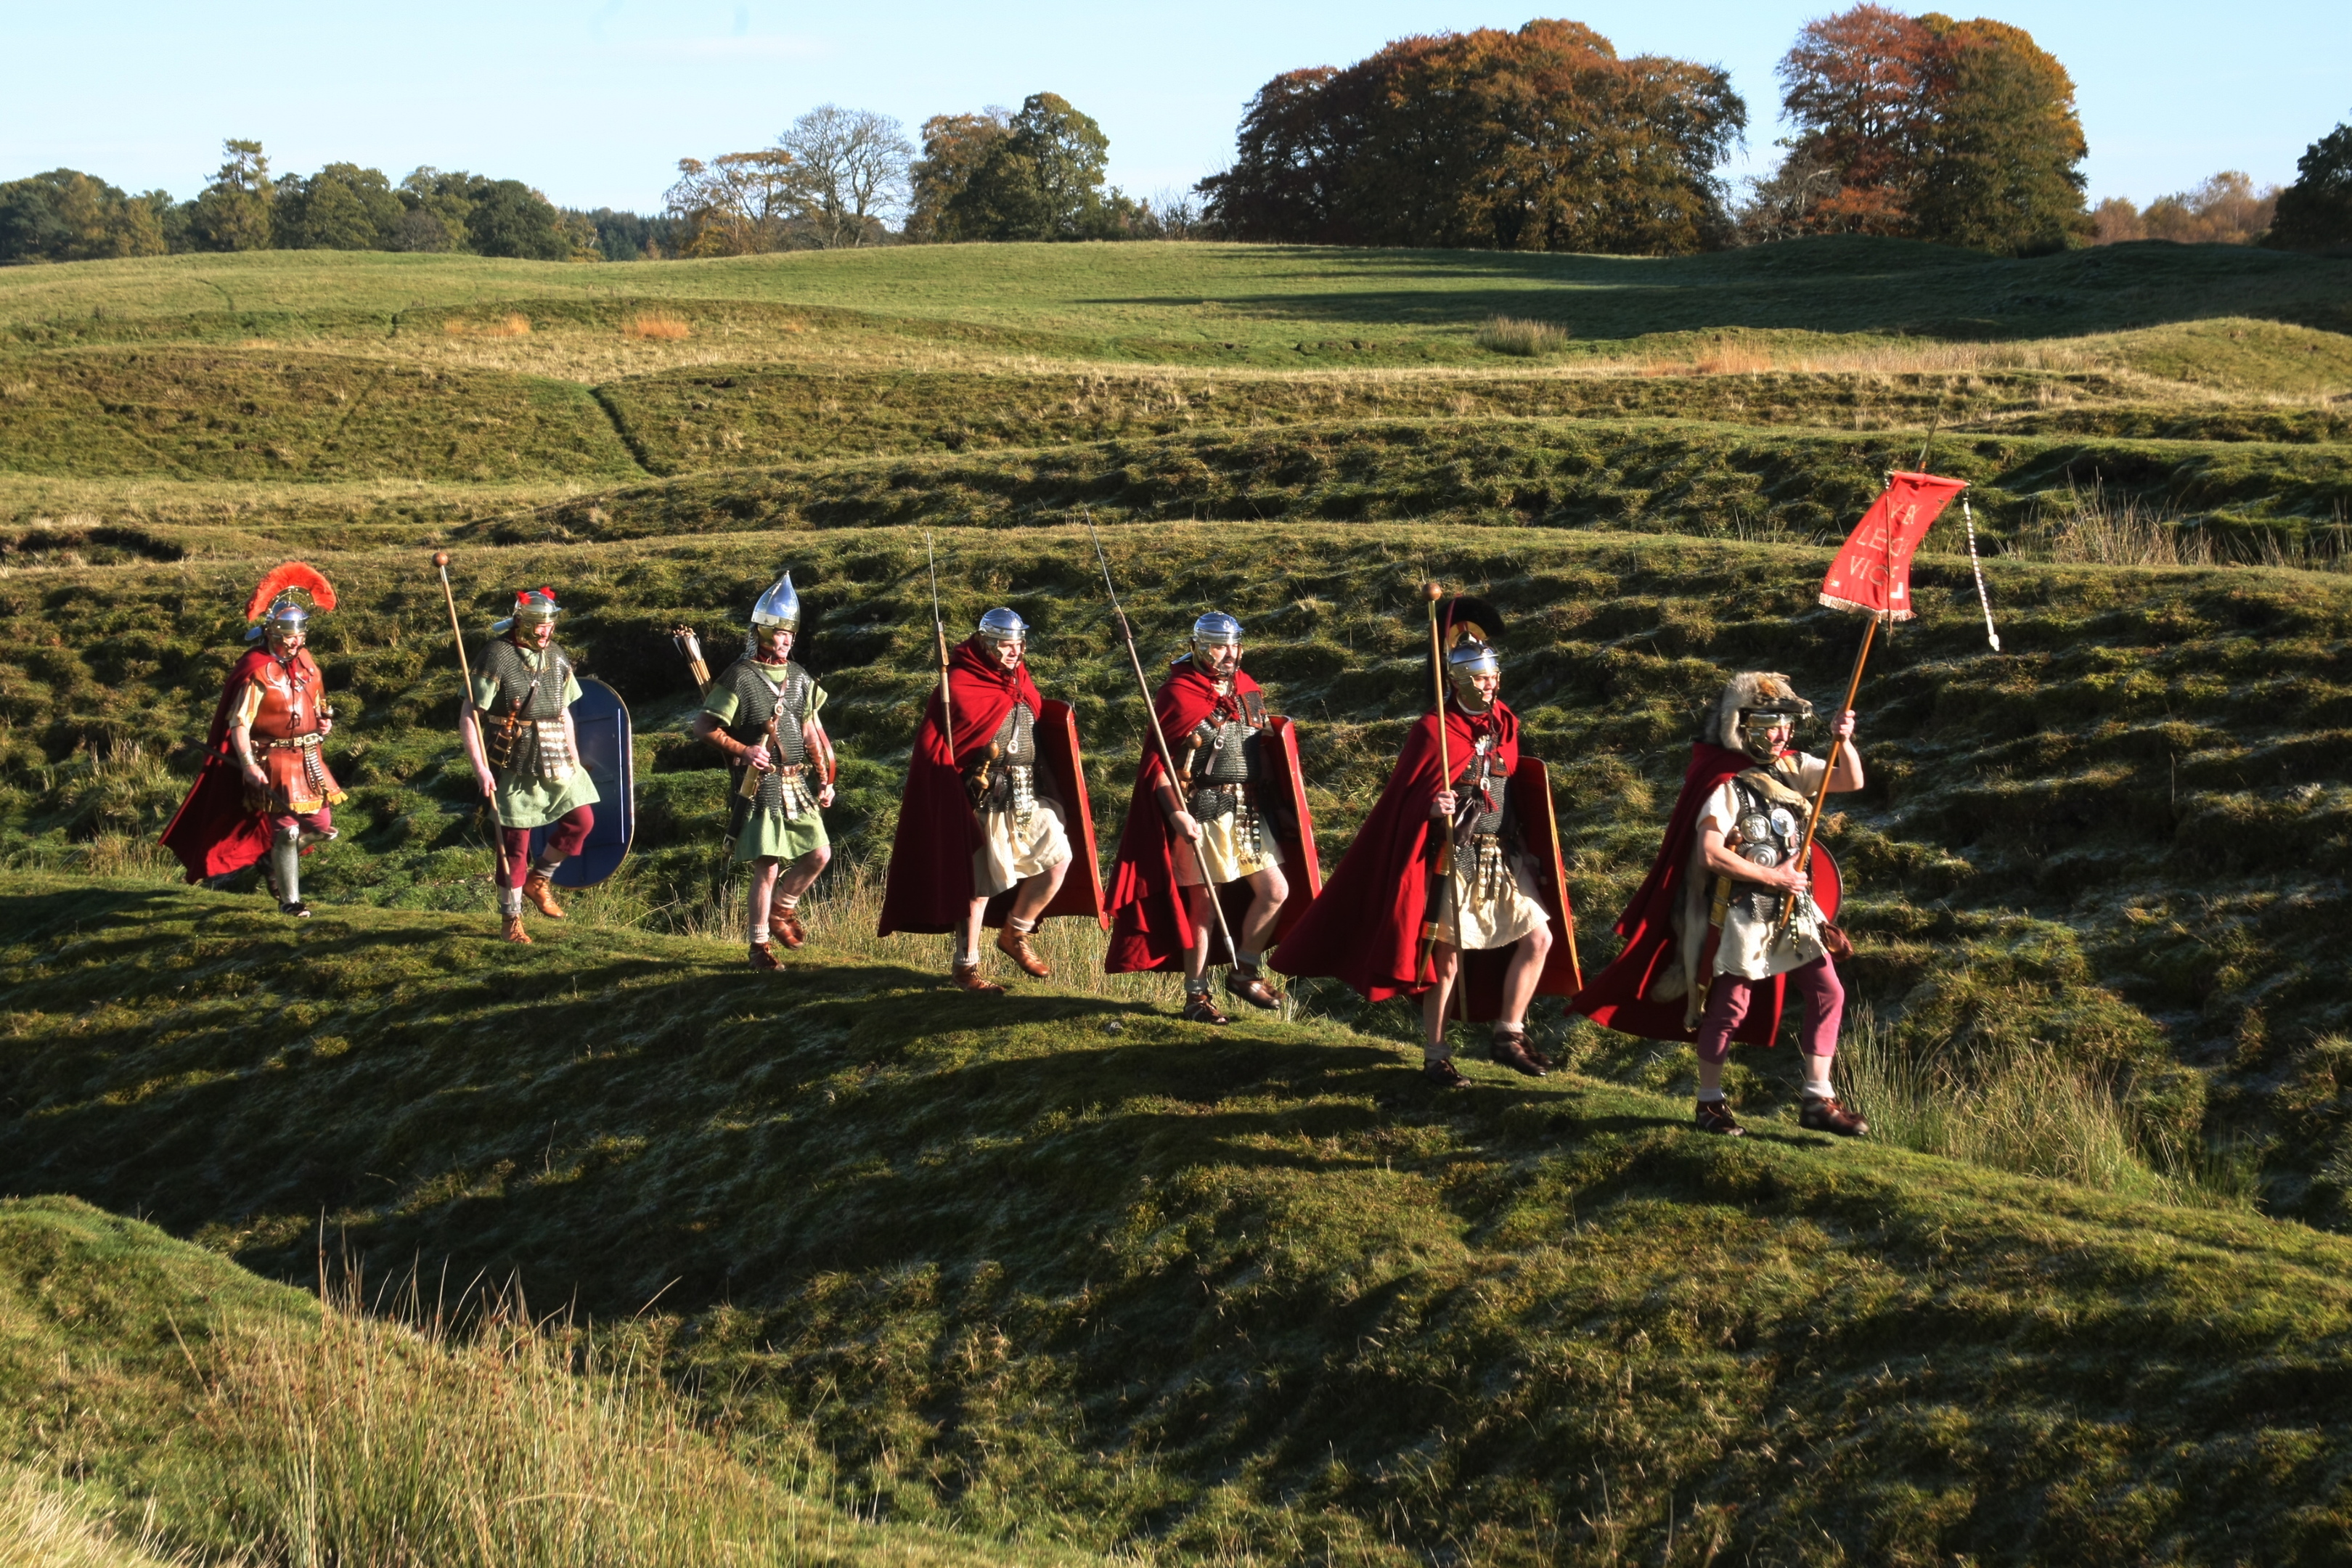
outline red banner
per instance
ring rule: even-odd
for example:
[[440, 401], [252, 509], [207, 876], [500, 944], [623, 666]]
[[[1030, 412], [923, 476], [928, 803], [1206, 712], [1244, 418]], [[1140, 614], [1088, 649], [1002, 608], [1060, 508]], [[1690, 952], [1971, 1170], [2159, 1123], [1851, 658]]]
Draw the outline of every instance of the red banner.
[[1966, 487], [1968, 481], [1920, 473], [1896, 472], [1842, 548], [1824, 580], [1820, 597], [1824, 605], [1866, 612], [1898, 620], [1912, 617], [1908, 580], [1910, 563], [1919, 544], [1949, 500]]

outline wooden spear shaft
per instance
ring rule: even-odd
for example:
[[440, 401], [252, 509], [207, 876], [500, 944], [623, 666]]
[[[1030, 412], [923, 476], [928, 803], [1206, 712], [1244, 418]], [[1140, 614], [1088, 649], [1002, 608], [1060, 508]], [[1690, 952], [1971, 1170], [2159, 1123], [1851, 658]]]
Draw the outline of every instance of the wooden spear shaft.
[[[467, 657], [462, 631], [454, 603], [454, 594], [448, 576], [449, 552], [436, 551], [432, 559], [439, 576], [461, 669], [463, 683], [460, 700], [460, 721], [462, 725], [474, 713], [469, 661]], [[505, 873], [506, 868], [503, 849], [494, 847], [494, 889]], [[479, 820], [481, 806], [478, 803], [475, 819]], [[480, 726], [477, 721], [475, 727], [478, 738]]]

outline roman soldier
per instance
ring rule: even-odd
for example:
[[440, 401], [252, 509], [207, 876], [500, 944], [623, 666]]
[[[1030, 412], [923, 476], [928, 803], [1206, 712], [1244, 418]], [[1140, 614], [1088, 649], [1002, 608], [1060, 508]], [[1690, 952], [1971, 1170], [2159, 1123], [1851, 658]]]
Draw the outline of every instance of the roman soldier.
[[[563, 859], [581, 849], [594, 824], [593, 805], [600, 797], [586, 768], [582, 766], [570, 708], [582, 695], [572, 662], [553, 640], [559, 608], [554, 589], [544, 586], [517, 593], [514, 614], [493, 624], [494, 639], [484, 647], [473, 668], [472, 700], [460, 718], [460, 736], [483, 795], [493, 803], [500, 831], [499, 888], [504, 940], [529, 944], [521, 910], [527, 901], [550, 920], [565, 918], [551, 893], [551, 875]], [[550, 830], [535, 863], [530, 852], [530, 833], [541, 826]]]
[[304, 563], [289, 562], [266, 575], [248, 600], [247, 641], [261, 644], [244, 653], [228, 676], [208, 734], [207, 753], [199, 775], [161, 839], [182, 861], [189, 881], [221, 881], [261, 859], [266, 884], [287, 916], [309, 918], [299, 889], [299, 859], [317, 843], [336, 837], [331, 807], [346, 797], [320, 754], [323, 741], [332, 729], [332, 710], [323, 702], [323, 676], [306, 646], [309, 610], [296, 595], [307, 595], [317, 611], [332, 611], [336, 597], [325, 578]]
[[1694, 1042], [1699, 1063], [1695, 1123], [1702, 1131], [1735, 1137], [1745, 1132], [1723, 1099], [1721, 1070], [1734, 1039], [1769, 1047], [1775, 1041], [1787, 993], [1793, 989], [1803, 1007], [1799, 1040], [1806, 1074], [1800, 1125], [1844, 1136], [1866, 1134], [1868, 1122], [1838, 1102], [1830, 1079], [1844, 996], [1832, 952], [1844, 943], [1815, 900], [1822, 874], [1834, 875], [1818, 844], [1811, 868], [1795, 864], [1824, 776], [1831, 794], [1860, 789], [1865, 781], [1849, 710], [1834, 721], [1831, 760], [1790, 751], [1795, 723], [1812, 710], [1780, 673], [1748, 672], [1735, 677], [1710, 710], [1654, 863], [1616, 927], [1625, 949], [1570, 1005], [1600, 1024], [1646, 1038]]
[[791, 658], [802, 615], [798, 597], [788, 572], [754, 604], [743, 654], [712, 683], [692, 729], [731, 759], [730, 831], [733, 861], [752, 867], [748, 902], [750, 962], [754, 969], [779, 969], [771, 937], [793, 950], [803, 946], [809, 936], [796, 904], [830, 859], [829, 839], [820, 808], [832, 805], [837, 766], [819, 714], [827, 694], [804, 668]]
[[[1215, 1026], [1231, 1022], [1213, 1000], [1207, 971], [1213, 962], [1227, 962], [1226, 992], [1256, 1008], [1276, 1008], [1282, 997], [1265, 977], [1263, 954], [1287, 931], [1318, 890], [1311, 823], [1297, 765], [1296, 742], [1287, 721], [1268, 713], [1261, 689], [1242, 668], [1243, 627], [1231, 615], [1213, 611], [1195, 620], [1189, 654], [1177, 659], [1151, 701], [1177, 773], [1172, 780], [1156, 749], [1147, 752], [1139, 768], [1112, 879], [1114, 929], [1105, 967], [1111, 973], [1181, 969], [1184, 978], [1184, 1019]], [[1307, 895], [1294, 900], [1286, 865], [1301, 868]], [[1220, 942], [1220, 926], [1233, 933], [1233, 952]]]
[[1539, 1077], [1553, 1064], [1527, 1037], [1525, 1016], [1535, 994], [1570, 994], [1576, 988], [1573, 944], [1553, 933], [1570, 919], [1546, 774], [1540, 762], [1521, 752], [1519, 721], [1499, 696], [1503, 663], [1496, 647], [1476, 633], [1499, 628], [1499, 616], [1478, 601], [1457, 597], [1444, 608], [1446, 697], [1443, 712], [1425, 715], [1410, 734], [1385, 788], [1323, 892], [1274, 953], [1275, 965], [1288, 975], [1330, 975], [1346, 981], [1370, 1001], [1412, 994], [1423, 1003], [1424, 1078], [1440, 1088], [1464, 1084], [1445, 1036], [1449, 1012], [1492, 1024], [1491, 1058], [1524, 1074]]
[[1075, 724], [1066, 705], [1044, 701], [1024, 662], [1028, 625], [1009, 607], [985, 612], [974, 634], [950, 652], [940, 688], [934, 690], [913, 747], [888, 870], [878, 932], [953, 932], [958, 940], [950, 974], [957, 987], [972, 994], [1001, 994], [1005, 988], [982, 973], [981, 930], [997, 926], [996, 948], [1022, 972], [1040, 979], [1052, 973], [1031, 942], [1043, 918], [1068, 913], [1101, 919], [1090, 815], [1076, 752]]

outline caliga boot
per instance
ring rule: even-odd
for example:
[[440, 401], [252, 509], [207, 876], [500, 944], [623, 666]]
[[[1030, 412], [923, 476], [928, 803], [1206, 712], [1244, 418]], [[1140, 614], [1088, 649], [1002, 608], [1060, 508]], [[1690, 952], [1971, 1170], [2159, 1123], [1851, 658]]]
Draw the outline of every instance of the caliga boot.
[[1017, 929], [1010, 917], [994, 940], [997, 949], [1011, 958], [1017, 966], [1034, 978], [1046, 978], [1051, 976], [1051, 969], [1035, 952], [1030, 942], [1030, 932]]
[[782, 942], [788, 950], [796, 950], [803, 946], [808, 939], [807, 930], [800, 919], [796, 907], [778, 909], [771, 923], [771, 930], [775, 939]]
[[502, 937], [506, 942], [530, 945], [533, 940], [524, 928], [521, 908], [521, 889], [501, 889], [500, 893], [502, 914]]
[[1546, 1075], [1546, 1066], [1528, 1047], [1524, 1028], [1517, 1026], [1497, 1024], [1493, 1030], [1489, 1058], [1527, 1076], [1540, 1078]]
[[565, 919], [565, 910], [552, 899], [551, 879], [552, 868], [534, 867], [520, 889], [521, 897], [549, 919]]
[[1226, 973], [1224, 983], [1228, 994], [1258, 1008], [1271, 1010], [1278, 1007], [1283, 1000], [1282, 994], [1267, 983], [1259, 965], [1236, 963]]
[[959, 960], [951, 966], [950, 980], [960, 989], [971, 994], [1003, 994], [1006, 988], [982, 974], [979, 963], [975, 961], [969, 963]]

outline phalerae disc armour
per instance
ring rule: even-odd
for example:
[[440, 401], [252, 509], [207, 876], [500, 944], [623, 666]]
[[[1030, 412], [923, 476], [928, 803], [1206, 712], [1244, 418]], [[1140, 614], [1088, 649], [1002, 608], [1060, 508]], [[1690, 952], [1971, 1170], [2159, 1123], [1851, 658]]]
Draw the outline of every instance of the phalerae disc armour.
[[999, 606], [988, 610], [980, 617], [976, 635], [992, 641], [1025, 641], [1029, 625], [1016, 613], [1009, 607]]
[[[1811, 716], [1812, 705], [1796, 693], [1786, 676], [1776, 672], [1749, 671], [1736, 675], [1722, 691], [1709, 715], [1705, 738], [1724, 749], [1740, 751], [1760, 762], [1770, 762], [1773, 753], [1764, 736], [1774, 718], [1786, 718], [1793, 721]], [[1759, 717], [1767, 721], [1759, 726], [1750, 722]]]

